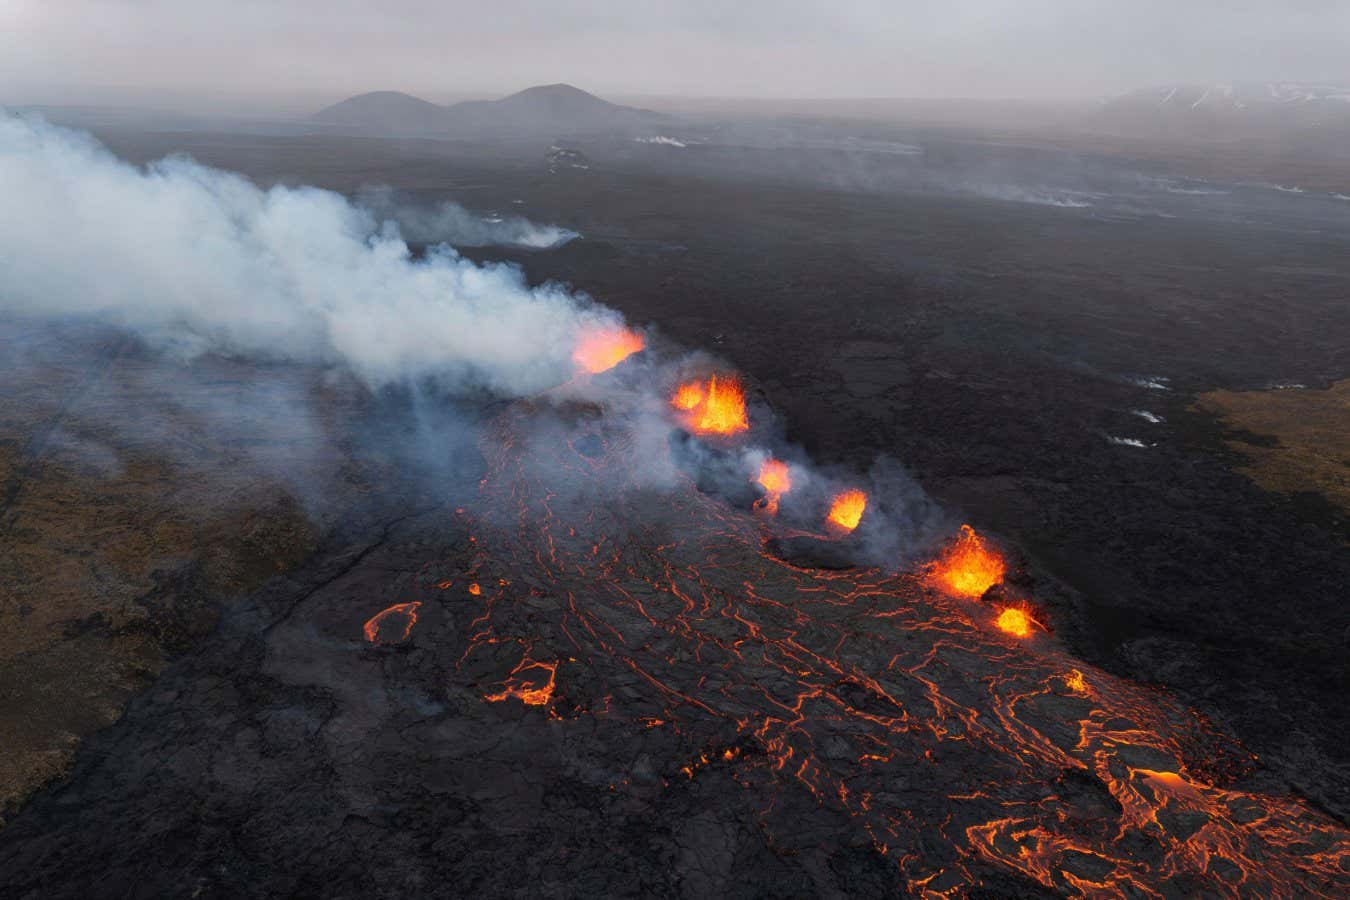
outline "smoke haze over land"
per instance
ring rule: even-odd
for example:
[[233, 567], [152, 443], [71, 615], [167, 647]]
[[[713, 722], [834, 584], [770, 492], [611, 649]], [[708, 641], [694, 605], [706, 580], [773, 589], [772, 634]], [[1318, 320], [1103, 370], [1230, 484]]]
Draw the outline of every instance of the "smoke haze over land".
[[[40, 120], [8, 116], [0, 120], [0, 190], [8, 213], [0, 221], [0, 310], [25, 314], [82, 316], [134, 329], [152, 342], [188, 356], [212, 352], [348, 366], [371, 385], [430, 378], [454, 387], [481, 386], [508, 394], [527, 393], [566, 379], [575, 335], [583, 327], [617, 320], [617, 316], [555, 286], [530, 287], [514, 266], [472, 264], [442, 244], [415, 261], [395, 227], [334, 193], [310, 188], [261, 190], [241, 177], [205, 167], [183, 157], [165, 159], [142, 170], [120, 162], [86, 135], [50, 126]], [[452, 237], [435, 219], [420, 223], [424, 239]]]
[[665, 896], [1350, 896], [1350, 709], [1343, 701], [1350, 510], [1338, 461], [1349, 458], [1350, 14], [1331, 2], [1036, 0], [565, 3], [314, 0], [0, 0], [0, 702], [0, 896], [288, 896], [320, 883], [331, 896], [614, 896], [641, 889]]
[[576, 232], [555, 225], [540, 225], [519, 216], [490, 215], [486, 217], [478, 215], [458, 203], [447, 201], [432, 207], [406, 202], [389, 188], [373, 187], [361, 191], [357, 199], [358, 205], [382, 222], [395, 222], [402, 237], [412, 242], [429, 244], [442, 243], [463, 247], [476, 247], [496, 245], [511, 245], [535, 249], [545, 249], [558, 246], [578, 236]]
[[280, 98], [306, 94], [331, 98], [378, 88], [403, 90], [439, 101], [470, 94], [497, 95], [535, 83], [567, 81], [601, 92], [766, 97], [1083, 97], [1118, 93], [1141, 86], [1178, 81], [1344, 80], [1350, 51], [1350, 6], [1326, 0], [1164, 3], [1159, 0], [1068, 2], [1057, 0], [915, 0], [780, 4], [759, 0], [738, 4], [652, 0], [635, 4], [597, 0], [548, 6], [511, 0], [489, 6], [475, 2], [369, 4], [356, 2], [204, 3], [8, 0], [0, 6], [0, 102], [87, 102], [92, 99], [228, 94]]
[[[622, 386], [572, 380], [579, 334], [621, 325], [620, 315], [554, 282], [532, 287], [515, 265], [470, 262], [445, 243], [433, 243], [421, 258], [413, 256], [399, 229], [424, 242], [509, 243], [542, 249], [573, 234], [518, 218], [485, 221], [452, 202], [428, 209], [409, 209], [389, 190], [366, 190], [355, 203], [338, 194], [309, 187], [259, 188], [245, 178], [178, 156], [137, 167], [117, 159], [89, 136], [30, 117], [0, 117], [0, 191], [13, 211], [0, 224], [0, 313], [53, 322], [86, 321], [129, 330], [152, 346], [188, 360], [204, 355], [331, 366], [354, 375], [373, 389], [393, 387], [411, 402], [418, 435], [408, 445], [425, 446], [427, 460], [445, 454], [448, 434], [460, 435], [463, 425], [427, 398], [484, 389], [505, 396], [527, 395], [560, 386], [559, 400], [604, 398], [607, 415], [622, 419], [638, 441], [644, 482], [669, 486], [673, 472], [648, 464], [671, 434], [663, 390], [683, 367], [714, 368], [720, 364], [673, 347], [651, 356]], [[931, 536], [939, 514], [899, 467], [886, 464], [873, 471], [868, 484], [878, 503], [856, 552], [891, 566]], [[701, 451], [692, 463], [713, 491], [743, 494], [759, 460], [718, 453], [726, 472], [714, 473]], [[294, 390], [270, 406], [293, 411], [300, 424], [315, 416]], [[853, 475], [819, 476], [814, 489], [821, 504]], [[545, 430], [535, 437], [563, 446], [578, 436]], [[217, 417], [224, 426], [245, 418], [232, 407]], [[805, 494], [810, 462], [802, 458], [797, 464]], [[121, 409], [110, 421], [135, 418]]]

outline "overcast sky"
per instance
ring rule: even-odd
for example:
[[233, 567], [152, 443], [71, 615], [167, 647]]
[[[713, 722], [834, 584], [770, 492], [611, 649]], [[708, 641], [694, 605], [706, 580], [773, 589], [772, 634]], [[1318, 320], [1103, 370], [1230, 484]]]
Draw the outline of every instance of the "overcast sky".
[[399, 89], [437, 100], [465, 94], [498, 94], [539, 83], [566, 81], [601, 94], [666, 94], [749, 97], [1087, 97], [1172, 81], [1269, 80], [1350, 80], [1350, 0], [552, 0], [361, 0], [0, 0], [0, 102], [51, 102], [53, 92], [93, 98], [136, 90], [156, 95], [341, 96], [374, 89]]

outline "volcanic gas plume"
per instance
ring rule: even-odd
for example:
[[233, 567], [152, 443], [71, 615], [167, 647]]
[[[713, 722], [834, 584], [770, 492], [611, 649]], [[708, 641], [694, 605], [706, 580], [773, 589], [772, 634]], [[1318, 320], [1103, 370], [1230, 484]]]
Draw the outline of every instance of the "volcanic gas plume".
[[515, 266], [473, 264], [445, 245], [435, 245], [417, 258], [397, 231], [338, 194], [312, 188], [258, 187], [243, 177], [175, 157], [137, 168], [119, 160], [87, 136], [0, 111], [0, 193], [7, 209], [0, 222], [0, 313], [107, 320], [182, 358], [208, 353], [340, 367], [373, 387], [434, 383], [441, 389], [484, 388], [508, 397], [532, 393], [565, 381], [579, 365], [594, 372], [611, 366], [643, 346], [641, 336], [622, 328], [619, 316], [555, 285], [531, 286]]
[[584, 371], [594, 374], [608, 371], [630, 356], [643, 350], [646, 343], [642, 335], [634, 330], [617, 326], [609, 326], [582, 332], [572, 358]]

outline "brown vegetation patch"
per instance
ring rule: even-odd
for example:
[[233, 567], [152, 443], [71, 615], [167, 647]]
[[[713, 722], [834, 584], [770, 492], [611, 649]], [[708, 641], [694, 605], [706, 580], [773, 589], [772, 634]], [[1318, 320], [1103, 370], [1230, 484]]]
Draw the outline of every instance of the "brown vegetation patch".
[[1227, 426], [1241, 432], [1275, 439], [1268, 446], [1235, 436], [1229, 442], [1251, 460], [1242, 470], [1265, 489], [1280, 492], [1316, 492], [1350, 512], [1350, 379], [1339, 381], [1326, 390], [1286, 389], [1247, 392], [1215, 391], [1199, 396], [1198, 407], [1221, 418]]

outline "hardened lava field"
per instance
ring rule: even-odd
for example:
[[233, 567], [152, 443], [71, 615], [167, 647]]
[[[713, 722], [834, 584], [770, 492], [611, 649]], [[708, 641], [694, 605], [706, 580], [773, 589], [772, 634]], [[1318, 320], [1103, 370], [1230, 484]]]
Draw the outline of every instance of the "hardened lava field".
[[[826, 572], [782, 561], [764, 550], [779, 521], [762, 507], [741, 509], [697, 490], [686, 474], [658, 490], [636, 476], [648, 464], [624, 423], [591, 407], [522, 400], [497, 415], [481, 443], [487, 466], [474, 497], [459, 508], [404, 514], [311, 571], [265, 590], [231, 614], [209, 646], [166, 674], [87, 755], [67, 786], [40, 800], [7, 831], [6, 870], [22, 874], [7, 896], [72, 896], [93, 883], [130, 893], [196, 884], [204, 896], [260, 896], [291, 891], [313, 871], [328, 871], [333, 896], [396, 896], [454, 882], [482, 894], [569, 892], [754, 895], [767, 877], [787, 893], [1141, 896], [1335, 896], [1344, 885], [1350, 848], [1345, 829], [1256, 772], [1255, 760], [1216, 727], [1156, 689], [1127, 682], [1073, 658], [1035, 617], [1034, 598], [990, 590], [976, 600], [942, 584], [984, 580], [1003, 563], [993, 543], [964, 528], [933, 561], [897, 575], [866, 567]], [[157, 870], [143, 881], [134, 859], [155, 854]]]
[[[1332, 894], [1344, 878], [1350, 845], [1342, 828], [1299, 801], [1241, 787], [1252, 761], [1204, 720], [1156, 690], [1122, 681], [1073, 659], [1021, 607], [980, 602], [970, 584], [1001, 581], [1003, 560], [968, 527], [928, 571], [890, 576], [875, 570], [816, 572], [779, 561], [760, 550], [772, 521], [732, 510], [684, 485], [663, 499], [638, 490], [617, 503], [578, 507], [579, 497], [610, 492], [589, 480], [622, 485], [631, 451], [621, 434], [607, 434], [603, 459], [585, 459], [565, 445], [544, 446], [514, 429], [529, 414], [523, 406], [504, 414], [482, 494], [489, 507], [515, 509], [514, 522], [477, 530], [484, 566], [503, 578], [484, 602], [465, 661], [487, 646], [513, 642], [550, 694], [546, 710], [565, 729], [576, 719], [597, 716], [675, 732], [691, 758], [662, 761], [667, 786], [720, 766], [750, 798], [770, 842], [805, 852], [802, 808], [813, 803], [847, 817], [847, 826], [895, 866], [897, 887], [933, 895], [967, 892], [987, 871], [1004, 869], [1044, 888], [1087, 895], [1153, 896], [1217, 894], [1276, 896]], [[571, 484], [553, 486], [530, 477], [536, 471], [564, 473]], [[619, 774], [614, 791], [644, 790]]]

